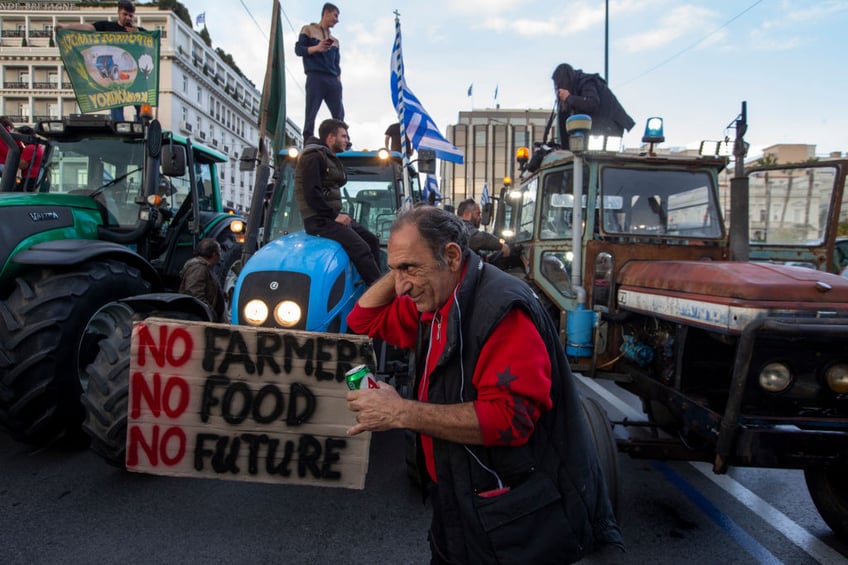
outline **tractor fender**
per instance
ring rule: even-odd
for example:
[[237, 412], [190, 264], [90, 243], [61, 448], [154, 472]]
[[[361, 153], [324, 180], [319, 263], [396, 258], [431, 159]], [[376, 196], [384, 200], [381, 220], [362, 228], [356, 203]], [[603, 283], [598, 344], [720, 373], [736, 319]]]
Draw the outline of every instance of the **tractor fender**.
[[[204, 220], [204, 237], [216, 238], [220, 243], [222, 234], [226, 234], [226, 236], [234, 239], [239, 235], [244, 233], [244, 228], [247, 224], [247, 220], [241, 216], [236, 214], [225, 214], [217, 213], [212, 217]], [[231, 231], [230, 227], [236, 220], [242, 222], [242, 229], [239, 233]]]
[[69, 239], [43, 242], [36, 244], [14, 256], [14, 262], [24, 265], [55, 266], [70, 266], [80, 264], [101, 257], [109, 257], [126, 263], [140, 270], [143, 278], [151, 282], [156, 287], [162, 287], [160, 276], [153, 266], [142, 257], [125, 246], [106, 241], [79, 239]]
[[179, 312], [189, 315], [191, 319], [198, 319], [210, 321], [215, 321], [215, 314], [204, 302], [192, 296], [186, 294], [162, 292], [131, 296], [116, 301], [130, 306], [134, 312], [148, 314], [158, 312]]

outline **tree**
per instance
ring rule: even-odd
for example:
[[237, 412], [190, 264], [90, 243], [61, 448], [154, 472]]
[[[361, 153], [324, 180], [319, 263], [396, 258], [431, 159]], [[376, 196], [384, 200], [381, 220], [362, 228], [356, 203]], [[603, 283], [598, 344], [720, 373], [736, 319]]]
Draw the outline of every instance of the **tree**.
[[160, 11], [164, 11], [169, 10], [173, 12], [183, 21], [191, 27], [194, 25], [188, 9], [177, 0], [159, 0], [158, 6]]
[[208, 31], [207, 27], [204, 25], [203, 29], [199, 32], [201, 39], [205, 42], [207, 46], [211, 48], [212, 46], [211, 38]]

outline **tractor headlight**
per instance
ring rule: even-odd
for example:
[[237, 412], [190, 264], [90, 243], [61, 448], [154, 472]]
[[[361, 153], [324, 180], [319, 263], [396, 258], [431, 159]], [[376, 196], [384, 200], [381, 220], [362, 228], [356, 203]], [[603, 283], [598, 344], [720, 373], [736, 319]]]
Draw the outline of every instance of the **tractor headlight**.
[[843, 394], [848, 393], [848, 364], [842, 363], [830, 366], [825, 373], [825, 378], [827, 383], [831, 390], [839, 394]]
[[243, 309], [244, 318], [248, 325], [255, 326], [260, 326], [267, 320], [269, 313], [268, 306], [262, 300], [254, 299], [248, 302]]
[[286, 328], [289, 328], [294, 326], [300, 321], [302, 314], [300, 306], [292, 300], [285, 300], [276, 305], [274, 312], [274, 316], [277, 323]]
[[777, 393], [785, 391], [790, 385], [792, 381], [792, 375], [790, 369], [786, 364], [779, 362], [772, 362], [763, 367], [759, 374], [759, 383], [762, 388], [768, 392]]

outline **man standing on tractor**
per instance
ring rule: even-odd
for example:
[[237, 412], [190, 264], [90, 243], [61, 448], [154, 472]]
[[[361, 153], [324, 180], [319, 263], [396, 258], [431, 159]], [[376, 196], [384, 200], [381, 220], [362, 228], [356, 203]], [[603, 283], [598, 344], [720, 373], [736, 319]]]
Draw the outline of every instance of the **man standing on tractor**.
[[379, 238], [342, 211], [342, 198], [341, 187], [347, 183], [345, 168], [335, 153], [345, 151], [349, 143], [348, 126], [345, 122], [330, 118], [319, 125], [319, 138], [313, 137], [308, 138], [295, 168], [295, 195], [307, 234], [331, 239], [342, 245], [365, 283], [369, 286], [380, 277], [379, 260], [380, 256]]
[[[129, 32], [146, 31], [145, 29], [134, 25], [135, 7], [132, 0], [118, 0], [117, 5], [117, 18], [115, 21], [109, 20], [99, 21], [92, 24], [85, 23], [75, 24], [56, 24], [55, 30], [64, 29], [83, 31], [118, 32]], [[124, 121], [124, 111], [123, 107], [111, 108], [111, 119], [114, 121]], [[140, 116], [141, 106], [135, 106], [136, 112], [136, 120], [140, 121]]]
[[322, 102], [326, 103], [333, 119], [344, 120], [340, 63], [340, 49], [338, 39], [331, 35], [330, 31], [339, 21], [339, 8], [331, 3], [324, 3], [320, 22], [302, 26], [294, 52], [303, 59], [303, 65], [306, 76], [306, 96], [305, 119], [303, 130], [304, 139], [313, 136], [315, 119]]

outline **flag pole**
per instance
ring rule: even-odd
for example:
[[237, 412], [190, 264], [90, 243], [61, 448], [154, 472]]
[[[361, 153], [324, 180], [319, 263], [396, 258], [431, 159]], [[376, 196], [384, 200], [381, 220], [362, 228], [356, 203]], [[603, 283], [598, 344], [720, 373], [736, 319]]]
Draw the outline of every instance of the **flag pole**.
[[265, 139], [267, 124], [267, 115], [270, 110], [270, 94], [272, 79], [272, 71], [276, 32], [279, 27], [279, 0], [274, 0], [267, 63], [260, 109], [258, 150], [259, 154], [259, 163], [256, 169], [250, 212], [247, 218], [246, 237], [242, 250], [241, 262], [244, 266], [259, 246], [258, 232], [262, 221], [264, 201], [268, 184], [271, 179], [270, 153]]
[[267, 124], [267, 115], [270, 110], [269, 100], [272, 68], [273, 64], [275, 41], [274, 35], [277, 29], [277, 24], [279, 17], [279, 0], [274, 0], [272, 9], [271, 32], [269, 41], [262, 96], [259, 126], [259, 143], [258, 147], [260, 164], [268, 164], [270, 161], [270, 152], [267, 147], [267, 143], [265, 139]]
[[400, 14], [398, 10], [394, 10], [396, 29], [395, 45], [393, 51], [393, 57], [396, 52], [400, 58], [397, 65], [392, 64], [393, 72], [397, 69], [399, 73], [397, 84], [398, 103], [397, 107], [398, 117], [400, 128], [401, 146], [403, 161], [403, 177], [404, 181], [403, 192], [403, 201], [402, 205], [412, 198], [410, 187], [410, 177], [409, 170], [410, 166], [409, 153], [409, 141], [406, 134], [404, 117], [405, 111], [403, 94], [404, 78], [403, 63], [401, 53], [401, 47]]

